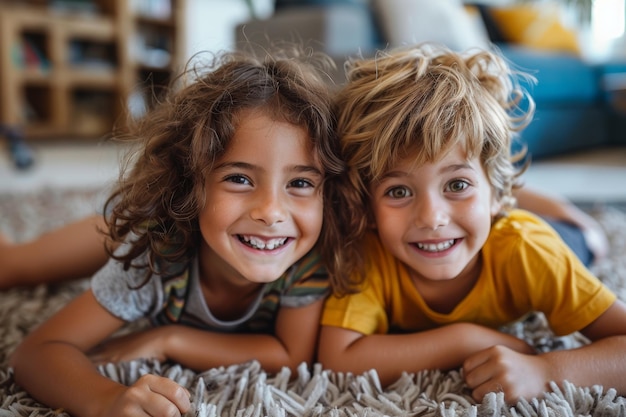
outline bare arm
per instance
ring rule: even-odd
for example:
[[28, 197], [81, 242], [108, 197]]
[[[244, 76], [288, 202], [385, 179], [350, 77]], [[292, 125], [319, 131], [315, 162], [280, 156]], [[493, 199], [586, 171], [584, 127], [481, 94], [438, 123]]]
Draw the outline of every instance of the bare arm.
[[35, 239], [26, 242], [14, 244], [0, 241], [0, 264], [3, 266], [0, 271], [0, 289], [16, 286], [29, 286], [44, 283], [50, 283], [89, 277], [105, 264], [108, 258], [105, 248], [105, 236], [98, 230], [106, 230], [106, 226], [103, 216], [95, 215], [66, 225], [43, 234]]
[[281, 308], [278, 314], [276, 326], [276, 335], [264, 334], [242, 334], [220, 333], [176, 325], [155, 328], [108, 342], [92, 353], [91, 358], [98, 362], [130, 360], [140, 357], [152, 357], [162, 360], [171, 360], [189, 368], [199, 370], [257, 360], [268, 372], [279, 372], [285, 365], [293, 371], [303, 362], [312, 364], [319, 330], [319, 322], [323, 301], [321, 300], [308, 306], [299, 308]]
[[609, 245], [606, 235], [600, 224], [592, 217], [565, 198], [543, 194], [537, 191], [526, 188], [520, 188], [515, 191], [515, 196], [517, 199], [519, 207], [544, 217], [549, 217], [561, 221], [570, 223], [580, 228], [584, 235], [588, 246], [594, 255], [595, 259], [602, 259], [608, 255]]
[[626, 394], [626, 381], [623, 376], [626, 370], [626, 307], [622, 302], [616, 301], [606, 312], [581, 332], [594, 341], [590, 344], [576, 349], [550, 352], [535, 356], [522, 355], [504, 348], [491, 348], [470, 357], [464, 364], [465, 377], [469, 387], [473, 389], [473, 397], [479, 402], [487, 392], [496, 390], [504, 392], [507, 401], [514, 401], [522, 397], [529, 398], [540, 395], [547, 388], [550, 381], [561, 383], [565, 380], [580, 386], [602, 385], [607, 388], [615, 388], [620, 395]]
[[427, 369], [450, 369], [460, 367], [467, 357], [490, 346], [502, 344], [520, 352], [533, 353], [533, 349], [521, 340], [509, 335], [471, 323], [458, 323], [431, 330], [409, 334], [364, 335], [351, 330], [329, 326], [322, 326], [320, 337], [319, 360], [325, 367], [341, 372], [362, 373], [375, 368], [383, 385], [390, 384], [399, 378], [403, 372], [416, 372]]
[[14, 370], [16, 382], [26, 389], [33, 397], [53, 408], [62, 408], [76, 416], [122, 416], [136, 414], [142, 410], [153, 416], [179, 415], [189, 408], [188, 395], [184, 389], [167, 378], [151, 375], [142, 378], [131, 387], [124, 386], [101, 375], [85, 353], [122, 326], [123, 322], [109, 313], [98, 304], [91, 291], [87, 291], [30, 334], [17, 349], [9, 361]]

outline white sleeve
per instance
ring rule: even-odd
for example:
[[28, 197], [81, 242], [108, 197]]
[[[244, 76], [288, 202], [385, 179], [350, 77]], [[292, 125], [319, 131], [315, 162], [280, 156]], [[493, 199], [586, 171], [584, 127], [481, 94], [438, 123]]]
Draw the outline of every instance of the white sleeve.
[[[156, 315], [161, 309], [163, 304], [163, 292], [161, 276], [152, 275], [144, 286], [139, 286], [145, 279], [146, 269], [132, 268], [125, 271], [122, 263], [114, 259], [110, 259], [91, 279], [91, 288], [96, 300], [105, 308], [117, 317], [129, 322]], [[125, 250], [128, 245], [122, 245], [117, 252]]]

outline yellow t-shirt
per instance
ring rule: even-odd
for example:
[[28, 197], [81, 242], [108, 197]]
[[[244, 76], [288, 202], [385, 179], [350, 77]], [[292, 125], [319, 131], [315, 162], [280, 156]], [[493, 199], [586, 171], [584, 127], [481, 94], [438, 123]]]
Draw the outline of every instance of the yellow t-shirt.
[[566, 335], [586, 327], [610, 307], [616, 299], [615, 295], [588, 271], [552, 228], [534, 214], [521, 210], [515, 210], [495, 223], [482, 250], [483, 268], [474, 287], [450, 313], [443, 314], [430, 310], [413, 284], [406, 267], [383, 248], [376, 234], [368, 235], [366, 243], [366, 279], [361, 292], [340, 298], [333, 296], [327, 300], [321, 324], [349, 329], [365, 334], [405, 333], [425, 330], [456, 322], [470, 322], [496, 328], [518, 320], [531, 311], [539, 311], [544, 313], [553, 331], [558, 335]]

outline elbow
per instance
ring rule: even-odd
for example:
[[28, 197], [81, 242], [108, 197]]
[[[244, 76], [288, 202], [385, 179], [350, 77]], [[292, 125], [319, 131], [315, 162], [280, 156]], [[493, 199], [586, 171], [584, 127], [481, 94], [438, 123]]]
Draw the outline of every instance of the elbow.
[[254, 360], [259, 362], [262, 368], [269, 373], [274, 374], [281, 372], [286, 368], [291, 372], [291, 375], [296, 375], [299, 368], [306, 365], [306, 368], [311, 369], [314, 363], [315, 358], [313, 352], [309, 355], [299, 354], [291, 354], [287, 353], [286, 355], [277, 356], [272, 358], [268, 358], [262, 359], [258, 357], [253, 358]]
[[19, 367], [26, 360], [28, 360], [24, 358], [28, 357], [28, 345], [26, 340], [21, 343], [17, 347], [9, 357], [8, 360], [8, 366], [14, 369]]
[[7, 362], [9, 367], [13, 370], [14, 377], [17, 383], [21, 385], [23, 381], [19, 378], [24, 374], [24, 367], [31, 363], [33, 356], [28, 354], [28, 346], [25, 346], [22, 342], [9, 357]]
[[337, 327], [329, 326], [323, 326], [320, 335], [317, 356], [317, 360], [324, 368], [332, 370], [336, 372], [357, 372], [365, 369], [363, 358], [363, 351], [361, 343], [364, 335], [361, 333]]
[[20, 351], [19, 347], [9, 356], [8, 361], [8, 365], [9, 367], [14, 369], [18, 367], [20, 359]]
[[328, 348], [320, 348], [318, 354], [317, 361], [321, 364], [323, 368], [331, 370], [335, 372], [348, 372], [352, 371], [346, 356], [346, 352], [347, 351], [330, 347]]

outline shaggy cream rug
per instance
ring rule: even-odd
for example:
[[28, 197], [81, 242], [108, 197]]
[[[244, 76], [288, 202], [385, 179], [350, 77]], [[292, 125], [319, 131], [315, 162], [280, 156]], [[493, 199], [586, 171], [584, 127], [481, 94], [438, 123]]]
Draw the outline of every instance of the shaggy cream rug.
[[[145, 373], [164, 375], [187, 387], [192, 394], [193, 408], [189, 416], [338, 416], [521, 416], [626, 416], [626, 398], [619, 396], [609, 387], [578, 387], [570, 384], [560, 387], [553, 385], [541, 398], [520, 402], [514, 406], [507, 406], [499, 393], [488, 394], [480, 404], [472, 400], [458, 371], [426, 371], [415, 374], [406, 374], [389, 387], [382, 389], [375, 371], [359, 375], [335, 373], [316, 365], [311, 369], [302, 365], [294, 376], [287, 369], [278, 374], [269, 375], [255, 362], [213, 369], [198, 373], [175, 364], [140, 360], [131, 362], [104, 366], [99, 370], [110, 378], [128, 385]], [[68, 416], [63, 411], [50, 409], [38, 403], [13, 382], [12, 371], [7, 365], [8, 356], [28, 331], [40, 323], [89, 285], [87, 279], [77, 282], [0, 292], [0, 416]], [[102, 194], [92, 190], [57, 191], [45, 190], [36, 194], [0, 196], [0, 231], [16, 240], [29, 239], [49, 229], [94, 212], [102, 202]], [[608, 259], [594, 266], [594, 272], [626, 301], [626, 213], [613, 207], [599, 207], [592, 212], [606, 229], [612, 244], [612, 252]], [[576, 347], [585, 342], [579, 334], [559, 338], [552, 336], [542, 315], [530, 315], [527, 319], [503, 329], [525, 339], [543, 351]]]

